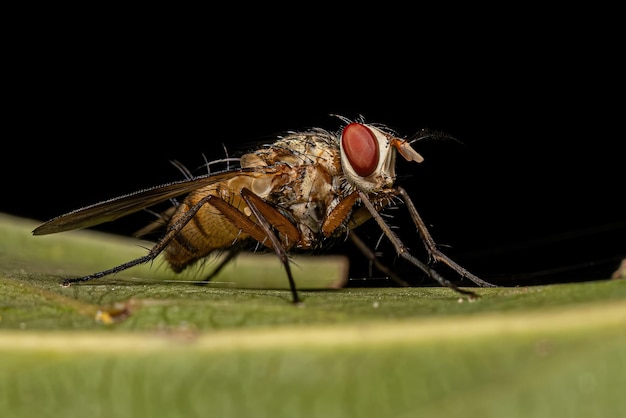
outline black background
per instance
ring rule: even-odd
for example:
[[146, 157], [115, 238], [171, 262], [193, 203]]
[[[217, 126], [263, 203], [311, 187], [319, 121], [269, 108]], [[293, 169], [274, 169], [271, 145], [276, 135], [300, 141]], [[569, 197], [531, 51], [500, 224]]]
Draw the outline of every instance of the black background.
[[[6, 112], [2, 174], [4, 188], [0, 211], [42, 221], [91, 203], [182, 178], [182, 174], [168, 161], [177, 160], [191, 169], [202, 166], [204, 160], [224, 157], [224, 146], [233, 154], [286, 131], [320, 127], [336, 131], [342, 125], [331, 113], [385, 124], [407, 138], [424, 128], [443, 131], [457, 140], [422, 140], [413, 146], [426, 158], [424, 164], [398, 164], [399, 183], [407, 188], [436, 241], [448, 255], [483, 278], [505, 286], [608, 278], [626, 252], [626, 217], [624, 208], [623, 91], [619, 59], [596, 46], [581, 43], [528, 45], [521, 41], [479, 52], [472, 43], [426, 52], [419, 42], [396, 53], [383, 45], [319, 42], [247, 37], [245, 45], [225, 44], [208, 35], [190, 42], [190, 34], [115, 36], [61, 30], [27, 39], [27, 47], [18, 47], [8, 65]], [[390, 219], [407, 245], [423, 260], [426, 254], [402, 207]], [[151, 217], [147, 214], [138, 214], [94, 229], [129, 235]], [[334, 249], [352, 256], [352, 277], [367, 275], [367, 265], [353, 250], [341, 246]], [[418, 284], [420, 274], [398, 261], [394, 268]], [[379, 249], [386, 262], [396, 264], [393, 249], [384, 239]], [[363, 235], [373, 246], [381, 233], [372, 225], [365, 225]]]

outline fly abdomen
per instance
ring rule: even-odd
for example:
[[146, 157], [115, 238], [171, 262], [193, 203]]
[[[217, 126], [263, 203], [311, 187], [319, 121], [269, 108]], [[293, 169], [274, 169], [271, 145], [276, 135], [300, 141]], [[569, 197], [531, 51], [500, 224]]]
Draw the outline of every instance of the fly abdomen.
[[[237, 240], [247, 239], [249, 236], [236, 227], [217, 209], [207, 202], [200, 207], [196, 213], [165, 249], [164, 256], [173, 270], [178, 273], [202, 258], [206, 257], [217, 250], [230, 248]], [[169, 223], [170, 227], [180, 220], [191, 208], [203, 198], [209, 195], [218, 197], [219, 193], [216, 187], [211, 186], [200, 190], [191, 194], [178, 206], [176, 211]], [[230, 203], [236, 207], [242, 201], [238, 196], [234, 196]]]

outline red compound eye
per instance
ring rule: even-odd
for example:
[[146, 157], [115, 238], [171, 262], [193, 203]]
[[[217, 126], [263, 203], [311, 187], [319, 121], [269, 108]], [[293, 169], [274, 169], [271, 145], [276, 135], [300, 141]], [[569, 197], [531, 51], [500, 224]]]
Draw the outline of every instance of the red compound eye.
[[344, 128], [342, 138], [342, 146], [345, 154], [350, 164], [354, 170], [359, 176], [366, 177], [373, 173], [378, 164], [379, 158], [379, 151], [378, 140], [370, 129], [364, 125], [357, 123], [350, 123]]

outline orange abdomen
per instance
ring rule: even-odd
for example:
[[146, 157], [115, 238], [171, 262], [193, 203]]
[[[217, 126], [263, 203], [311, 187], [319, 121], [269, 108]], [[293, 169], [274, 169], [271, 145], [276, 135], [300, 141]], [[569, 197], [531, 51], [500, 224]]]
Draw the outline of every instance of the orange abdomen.
[[[195, 215], [167, 247], [164, 252], [164, 256], [175, 272], [180, 272], [197, 261], [220, 249], [229, 249], [236, 241], [248, 238], [249, 236], [236, 227], [219, 211], [208, 203], [200, 208]], [[215, 186], [209, 186], [190, 194], [177, 208], [170, 221], [170, 225], [175, 222], [201, 199], [210, 194], [218, 197], [219, 193]], [[237, 208], [242, 202], [238, 196], [231, 196], [229, 203]]]

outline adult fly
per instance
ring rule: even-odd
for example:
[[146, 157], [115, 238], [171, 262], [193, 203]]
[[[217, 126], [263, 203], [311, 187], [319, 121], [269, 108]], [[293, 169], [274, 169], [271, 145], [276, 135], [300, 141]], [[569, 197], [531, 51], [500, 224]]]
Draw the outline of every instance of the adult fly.
[[[366, 123], [361, 119], [353, 121], [341, 117], [344, 125], [337, 133], [317, 128], [299, 132], [291, 132], [266, 145], [242, 155], [234, 168], [161, 185], [90, 205], [51, 219], [34, 229], [33, 235], [42, 235], [89, 227], [114, 220], [165, 201], [185, 197], [159, 216], [166, 230], [146, 255], [109, 269], [78, 278], [65, 279], [64, 286], [100, 278], [154, 260], [161, 253], [176, 274], [216, 252], [225, 252], [225, 257], [204, 281], [208, 281], [251, 242], [259, 244], [276, 253], [285, 269], [294, 303], [299, 303], [300, 299], [290, 266], [289, 255], [291, 251], [323, 248], [339, 237], [346, 236], [381, 270], [401, 282], [390, 269], [378, 262], [374, 253], [359, 239], [354, 230], [368, 220], [373, 219], [393, 245], [398, 255], [441, 284], [470, 297], [478, 297], [474, 292], [459, 287], [441, 275], [429, 265], [416, 259], [379, 213], [389, 206], [404, 203], [432, 260], [442, 263], [479, 286], [493, 286], [462, 267], [439, 250], [406, 190], [395, 185], [397, 154], [408, 161], [420, 163], [424, 159], [412, 146], [410, 141], [403, 139], [383, 125]], [[158, 227], [158, 221], [143, 231], [152, 231]]]

